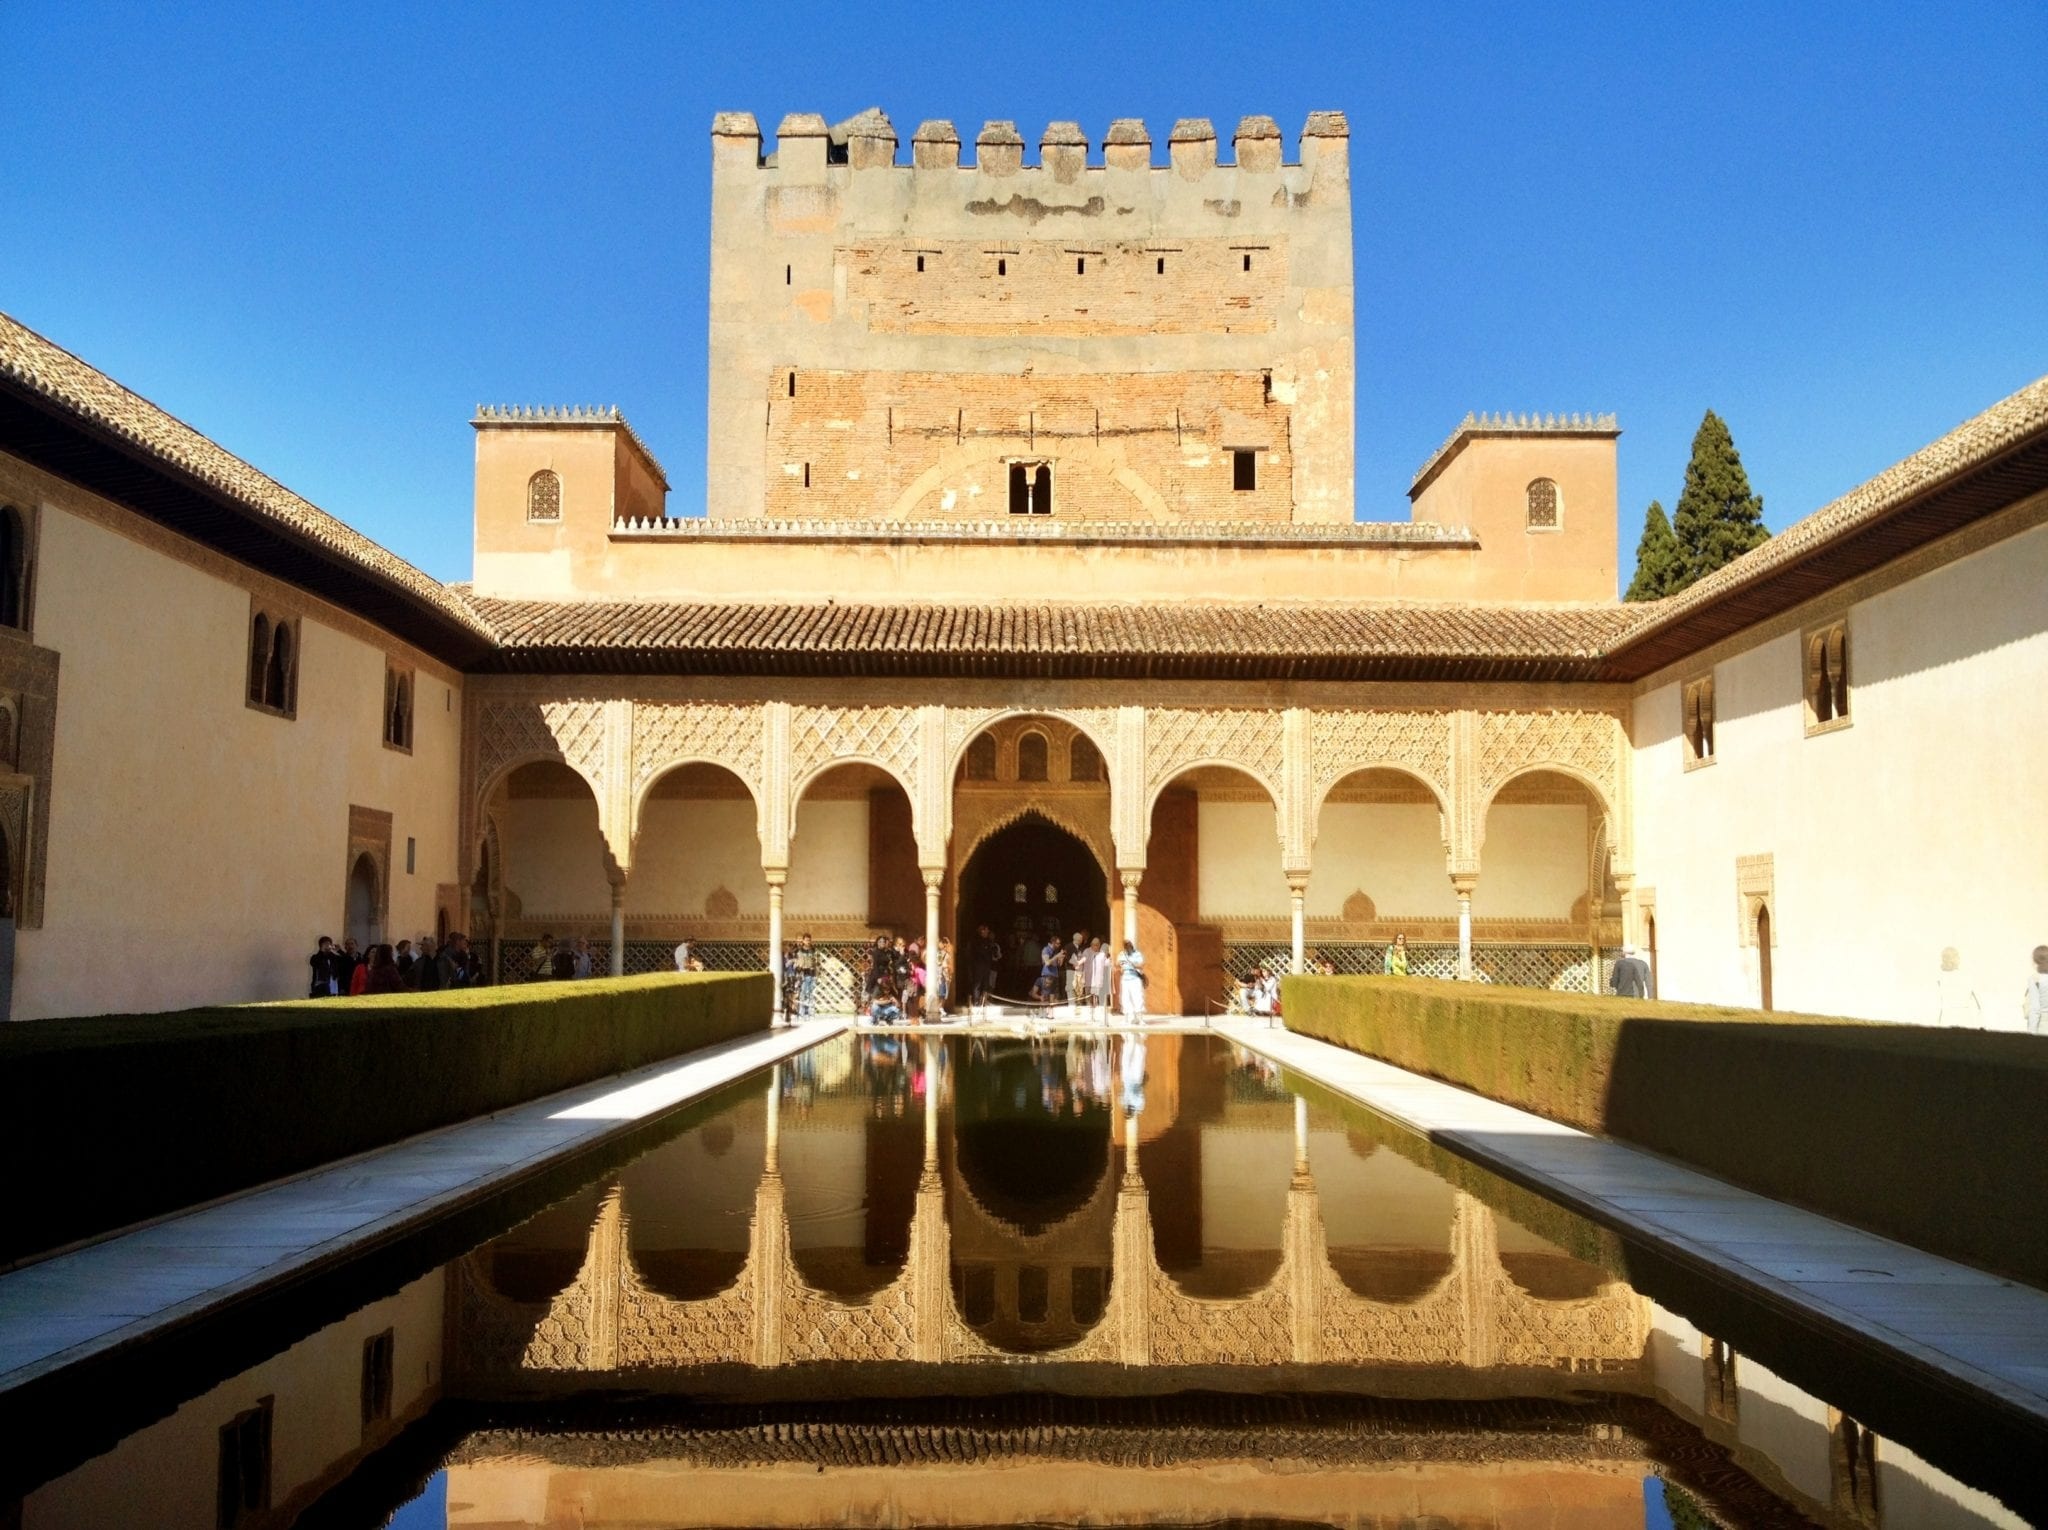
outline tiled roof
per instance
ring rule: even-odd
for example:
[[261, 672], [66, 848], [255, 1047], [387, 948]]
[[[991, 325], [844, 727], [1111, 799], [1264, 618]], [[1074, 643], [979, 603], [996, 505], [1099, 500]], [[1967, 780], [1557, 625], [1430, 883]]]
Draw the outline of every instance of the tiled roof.
[[0, 313], [0, 379], [33, 395], [82, 423], [114, 436], [145, 457], [199, 483], [295, 539], [312, 542], [328, 555], [412, 599], [486, 643], [492, 636], [455, 592], [280, 484], [196, 430], [4, 313]]
[[514, 600], [475, 596], [477, 612], [500, 632], [504, 647], [485, 664], [491, 669], [773, 673], [837, 672], [855, 663], [865, 672], [938, 674], [1216, 676], [1343, 679], [1451, 675], [1473, 678], [1586, 679], [1606, 647], [1637, 615], [1622, 607], [1554, 608], [1382, 603], [1352, 605], [1028, 603], [900, 604]]

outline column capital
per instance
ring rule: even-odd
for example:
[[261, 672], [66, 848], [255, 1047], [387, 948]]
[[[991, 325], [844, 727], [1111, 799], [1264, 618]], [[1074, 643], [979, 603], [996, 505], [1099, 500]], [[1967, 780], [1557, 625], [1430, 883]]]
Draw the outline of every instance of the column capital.
[[1134, 895], [1144, 876], [1144, 867], [1118, 867], [1118, 876], [1122, 887], [1126, 894]]
[[764, 867], [764, 876], [768, 885], [772, 889], [780, 889], [786, 885], [788, 874], [788, 866], [783, 866]]
[[1456, 896], [1463, 900], [1471, 899], [1475, 890], [1479, 874], [1475, 871], [1454, 871], [1449, 875]]
[[924, 888], [930, 893], [937, 894], [942, 887], [946, 871], [945, 866], [920, 866], [920, 873]]
[[1287, 870], [1284, 875], [1291, 896], [1297, 898], [1305, 897], [1311, 874], [1306, 870]]

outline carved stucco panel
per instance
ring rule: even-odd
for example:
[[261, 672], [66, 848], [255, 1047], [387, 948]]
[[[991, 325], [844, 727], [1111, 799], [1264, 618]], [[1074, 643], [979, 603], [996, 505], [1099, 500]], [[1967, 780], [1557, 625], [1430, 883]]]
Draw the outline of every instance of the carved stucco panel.
[[1428, 782], [1444, 799], [1449, 797], [1451, 738], [1451, 714], [1441, 710], [1358, 710], [1319, 710], [1310, 714], [1311, 783], [1314, 801], [1319, 805], [1340, 780], [1356, 771], [1380, 767], [1403, 769]]
[[1183, 768], [1206, 761], [1229, 765], [1251, 773], [1278, 799], [1282, 790], [1284, 746], [1283, 716], [1279, 710], [1224, 708], [1154, 708], [1146, 713], [1145, 738], [1148, 768], [1147, 795], [1149, 800]]

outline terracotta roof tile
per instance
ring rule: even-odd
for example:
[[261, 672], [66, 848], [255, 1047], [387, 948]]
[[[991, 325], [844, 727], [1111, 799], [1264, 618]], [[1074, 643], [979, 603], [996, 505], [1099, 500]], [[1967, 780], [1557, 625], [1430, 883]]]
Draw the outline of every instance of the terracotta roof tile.
[[329, 553], [386, 582], [487, 642], [491, 634], [462, 600], [446, 586], [302, 498], [180, 420], [4, 313], [0, 313], [0, 376], [106, 431], [281, 527], [317, 543]]

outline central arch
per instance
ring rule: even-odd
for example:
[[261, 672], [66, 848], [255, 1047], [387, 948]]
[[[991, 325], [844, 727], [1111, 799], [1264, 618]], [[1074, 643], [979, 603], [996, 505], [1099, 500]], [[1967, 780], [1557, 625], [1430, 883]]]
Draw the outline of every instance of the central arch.
[[1109, 919], [1107, 879], [1094, 851], [1074, 833], [1033, 809], [982, 840], [961, 871], [955, 947], [965, 950], [985, 923], [1002, 943], [1007, 957], [997, 986], [1000, 991], [1022, 995], [1036, 975], [1039, 951], [1049, 934], [1069, 935], [1084, 930], [1107, 938]]

